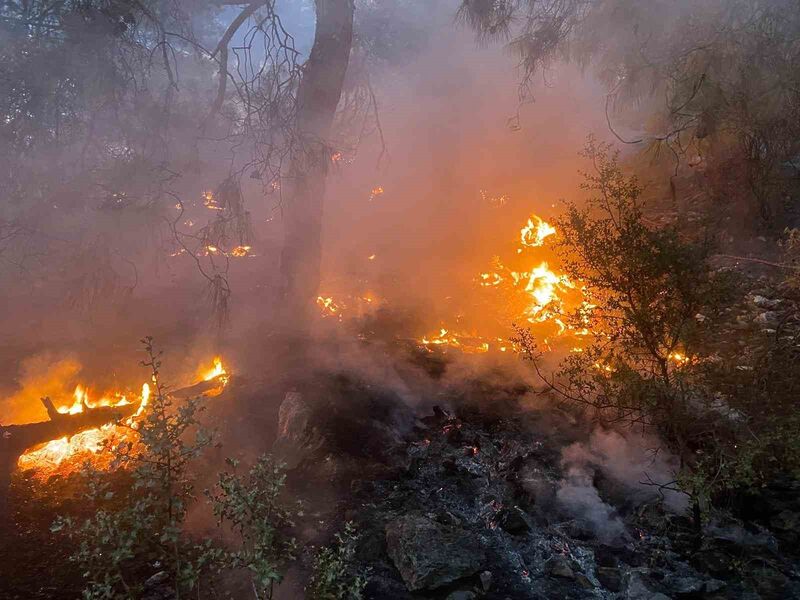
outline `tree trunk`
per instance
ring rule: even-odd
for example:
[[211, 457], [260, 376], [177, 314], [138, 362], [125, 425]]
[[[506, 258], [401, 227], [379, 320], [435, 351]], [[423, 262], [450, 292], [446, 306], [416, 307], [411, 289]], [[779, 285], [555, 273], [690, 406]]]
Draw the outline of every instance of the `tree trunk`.
[[288, 326], [301, 328], [308, 318], [315, 302], [320, 281], [322, 218], [326, 176], [332, 153], [328, 139], [342, 91], [352, 45], [354, 0], [315, 0], [316, 12], [315, 40], [308, 60], [305, 64], [297, 95], [296, 142], [292, 153], [288, 176], [288, 198], [284, 207], [285, 235], [281, 259], [281, 276]]

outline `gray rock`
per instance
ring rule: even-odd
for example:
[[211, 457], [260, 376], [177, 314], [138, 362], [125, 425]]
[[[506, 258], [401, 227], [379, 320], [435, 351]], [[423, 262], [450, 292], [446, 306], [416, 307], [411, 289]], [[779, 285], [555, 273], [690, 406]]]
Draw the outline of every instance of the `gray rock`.
[[311, 415], [311, 408], [299, 392], [292, 391], [287, 393], [279, 408], [277, 436], [272, 449], [273, 454], [290, 469], [295, 467], [306, 458], [321, 448], [324, 443], [323, 439], [310, 423]]
[[169, 574], [165, 571], [159, 571], [147, 579], [144, 583], [144, 587], [153, 587], [161, 585], [166, 583], [169, 579]]
[[596, 572], [596, 576], [598, 580], [604, 587], [610, 591], [615, 592], [621, 591], [623, 581], [621, 572], [618, 568], [612, 567], [597, 567]]
[[558, 555], [548, 559], [544, 566], [544, 570], [548, 575], [561, 578], [573, 580], [576, 578], [575, 573], [568, 558]]
[[788, 510], [784, 510], [770, 519], [770, 527], [778, 531], [783, 532], [791, 531], [800, 533], [800, 513], [795, 512]]
[[479, 571], [485, 560], [485, 553], [475, 537], [462, 529], [437, 523], [421, 515], [410, 514], [401, 517], [389, 523], [386, 527], [386, 539], [388, 553], [401, 575], [409, 590], [413, 591], [434, 589], [474, 574]]
[[516, 507], [510, 507], [502, 510], [498, 517], [498, 521], [501, 528], [507, 532], [516, 535], [526, 534], [531, 529], [522, 511]]
[[480, 573], [480, 579], [483, 590], [487, 592], [490, 590], [492, 582], [492, 573], [489, 571], [484, 571]]
[[671, 600], [669, 596], [651, 589], [652, 584], [643, 574], [638, 571], [631, 571], [628, 575], [626, 583], [624, 597], [628, 600]]
[[779, 306], [782, 300], [778, 299], [770, 299], [760, 295], [755, 295], [753, 298], [753, 302], [757, 307], [769, 310], [773, 310]]
[[779, 323], [779, 316], [777, 312], [773, 311], [768, 311], [759, 314], [755, 317], [754, 322], [760, 324], [769, 325], [773, 325]]
[[447, 596], [445, 600], [473, 600], [477, 597], [475, 593], [471, 591], [458, 590], [451, 593]]

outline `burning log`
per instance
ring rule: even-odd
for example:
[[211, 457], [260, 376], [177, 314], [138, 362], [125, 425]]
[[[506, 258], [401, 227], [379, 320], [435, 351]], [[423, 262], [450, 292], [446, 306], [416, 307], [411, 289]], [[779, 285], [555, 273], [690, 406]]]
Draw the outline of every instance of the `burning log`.
[[19, 425], [0, 426], [0, 456], [12, 455], [14, 462], [27, 450], [35, 446], [57, 438], [74, 435], [87, 429], [96, 428], [109, 423], [117, 422], [126, 417], [133, 415], [138, 410], [139, 404], [130, 404], [114, 406], [103, 406], [92, 408], [86, 407], [84, 411], [74, 414], [66, 414], [58, 412], [49, 398], [42, 398], [42, 402], [47, 410], [49, 421]]
[[139, 408], [139, 404], [129, 404], [118, 406], [102, 406], [94, 408], [85, 407], [84, 411], [74, 414], [66, 414], [58, 412], [50, 399], [46, 397], [41, 399], [50, 420], [41, 422], [18, 425], [0, 426], [0, 519], [7, 514], [7, 494], [11, 476], [20, 456], [33, 447], [61, 437], [70, 436], [111, 423], [117, 422], [134, 414]]
[[[7, 515], [7, 498], [11, 475], [16, 467], [21, 456], [37, 446], [63, 438], [70, 438], [84, 432], [110, 425], [118, 424], [136, 415], [147, 401], [143, 390], [142, 400], [138, 402], [124, 402], [113, 405], [89, 406], [84, 395], [72, 406], [78, 410], [63, 412], [57, 409], [50, 398], [46, 397], [41, 399], [50, 420], [40, 422], [16, 425], [0, 426], [0, 520]], [[201, 396], [214, 396], [220, 393], [228, 381], [228, 377], [220, 363], [207, 375], [205, 380], [193, 385], [173, 391], [171, 395], [177, 398], [185, 398]]]

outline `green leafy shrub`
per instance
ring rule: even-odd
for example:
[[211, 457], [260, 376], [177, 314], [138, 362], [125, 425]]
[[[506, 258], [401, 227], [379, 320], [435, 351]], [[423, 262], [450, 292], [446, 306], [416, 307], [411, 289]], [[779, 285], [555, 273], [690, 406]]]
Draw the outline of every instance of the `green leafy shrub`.
[[229, 551], [225, 556], [227, 569], [247, 569], [252, 579], [252, 586], [255, 596], [260, 599], [272, 598], [275, 583], [280, 583], [285, 564], [295, 557], [296, 543], [286, 532], [293, 526], [292, 513], [281, 504], [281, 496], [285, 481], [284, 466], [265, 455], [261, 457], [245, 476], [237, 474], [238, 461], [227, 459], [232, 471], [220, 474], [218, 482], [214, 490], [207, 492], [220, 523], [229, 525], [238, 537], [237, 548]]
[[160, 382], [161, 362], [149, 337], [144, 341], [147, 358], [142, 364], [150, 369], [154, 389], [145, 412], [132, 426], [128, 437], [105, 447], [104, 451], [112, 453], [112, 469], [104, 473], [86, 465], [83, 470], [86, 482], [85, 500], [94, 511], [89, 518], [59, 517], [52, 527], [54, 532], [62, 531], [76, 543], [77, 548], [71, 558], [80, 568], [87, 581], [83, 596], [87, 600], [136, 599], [145, 593], [148, 579], [170, 590], [176, 599], [213, 588], [215, 577], [226, 571], [249, 571], [256, 598], [272, 598], [274, 583], [280, 581], [285, 564], [294, 558], [295, 543], [287, 533], [291, 526], [290, 512], [283, 507], [280, 497], [284, 482], [283, 468], [268, 457], [261, 457], [245, 477], [235, 474], [236, 461], [228, 461], [235, 471], [221, 474], [217, 486], [207, 493], [219, 522], [237, 533], [237, 542], [224, 546], [215, 539], [195, 540], [185, 531], [186, 514], [196, 500], [193, 471], [196, 461], [213, 438], [198, 422], [203, 399], [178, 400], [169, 394]]
[[[706, 234], [689, 236], [676, 225], [655, 226], [645, 217], [640, 183], [622, 172], [615, 153], [590, 139], [585, 152], [596, 170], [587, 176], [584, 188], [593, 195], [583, 209], [571, 203], [558, 223], [560, 252], [567, 275], [584, 286], [589, 302], [569, 317], [574, 327], [592, 330], [591, 345], [564, 359], [554, 378], [542, 372], [535, 340], [528, 330], [517, 328], [515, 340], [551, 391], [562, 400], [586, 406], [599, 422], [623, 424], [655, 431], [681, 464], [673, 482], [650, 482], [659, 487], [682, 491], [692, 497], [696, 516], [723, 491], [758, 485], [781, 470], [797, 472], [800, 432], [798, 428], [796, 383], [799, 375], [795, 337], [776, 335], [770, 341], [760, 332], [731, 327], [729, 310], [736, 298], [737, 278], [730, 272], [711, 269], [708, 259], [713, 246]], [[747, 339], [744, 346], [734, 342]]]
[[358, 538], [353, 523], [347, 522], [343, 532], [335, 536], [335, 542], [331, 547], [322, 547], [314, 558], [312, 575], [306, 591], [306, 597], [310, 600], [360, 600], [363, 596], [367, 573], [355, 571], [353, 564]]

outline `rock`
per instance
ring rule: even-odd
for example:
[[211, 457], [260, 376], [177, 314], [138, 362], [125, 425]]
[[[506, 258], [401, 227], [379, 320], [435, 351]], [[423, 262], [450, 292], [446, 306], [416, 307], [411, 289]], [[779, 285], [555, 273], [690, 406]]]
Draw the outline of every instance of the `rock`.
[[755, 317], [754, 322], [759, 324], [770, 325], [774, 325], [778, 323], [780, 319], [778, 313], [774, 311], [767, 311], [760, 314]]
[[596, 567], [596, 576], [598, 580], [604, 587], [610, 591], [615, 592], [621, 591], [623, 581], [621, 572], [618, 568], [612, 567]]
[[411, 514], [400, 517], [386, 525], [386, 539], [388, 553], [410, 591], [434, 589], [474, 574], [479, 570], [485, 561], [485, 552], [474, 536], [460, 528], [439, 524], [423, 516]]
[[576, 576], [569, 561], [566, 557], [559, 555], [549, 558], [544, 566], [544, 572], [550, 576], [573, 580], [577, 577]]
[[771, 528], [780, 532], [795, 532], [800, 533], [800, 513], [795, 512], [788, 510], [784, 510], [771, 518], [769, 523]]
[[480, 579], [483, 590], [487, 592], [490, 590], [492, 582], [492, 573], [489, 571], [484, 571], [480, 573]]
[[169, 574], [165, 571], [159, 571], [147, 579], [144, 583], [144, 587], [148, 588], [151, 587], [155, 587], [163, 584], [167, 582], [169, 578]]
[[696, 577], [686, 576], [681, 577], [675, 577], [669, 580], [667, 584], [671, 593], [682, 595], [696, 595], [702, 592], [706, 591], [705, 581]]
[[628, 600], [671, 600], [668, 595], [652, 590], [653, 585], [640, 571], [631, 571], [628, 575], [626, 582], [624, 598]]
[[790, 597], [786, 593], [789, 582], [788, 578], [778, 571], [770, 568], [755, 569], [751, 574], [754, 586], [761, 598], [778, 600]]
[[565, 526], [565, 533], [571, 538], [582, 541], [588, 541], [596, 538], [595, 532], [591, 528], [588, 523], [581, 521], [572, 521]]
[[323, 446], [324, 441], [310, 424], [311, 414], [311, 409], [299, 392], [292, 391], [287, 393], [279, 408], [277, 438], [273, 445], [273, 454], [290, 469], [295, 467], [306, 458]]
[[475, 593], [471, 591], [458, 590], [451, 593], [447, 596], [445, 600], [473, 600], [477, 597]]
[[142, 600], [173, 600], [175, 597], [175, 592], [169, 584], [169, 574], [165, 571], [159, 571], [150, 577], [145, 581], [143, 586], [144, 590], [142, 596]]
[[753, 302], [757, 307], [769, 310], [773, 310], [779, 306], [782, 300], [776, 299], [770, 299], [760, 295], [755, 295], [753, 298]]
[[522, 511], [517, 507], [503, 509], [498, 516], [498, 522], [501, 528], [507, 532], [514, 535], [519, 535], [524, 534], [530, 531], [530, 526]]
[[378, 574], [371, 574], [367, 581], [364, 591], [364, 598], [391, 598], [394, 600], [411, 600], [413, 596], [400, 581]]

